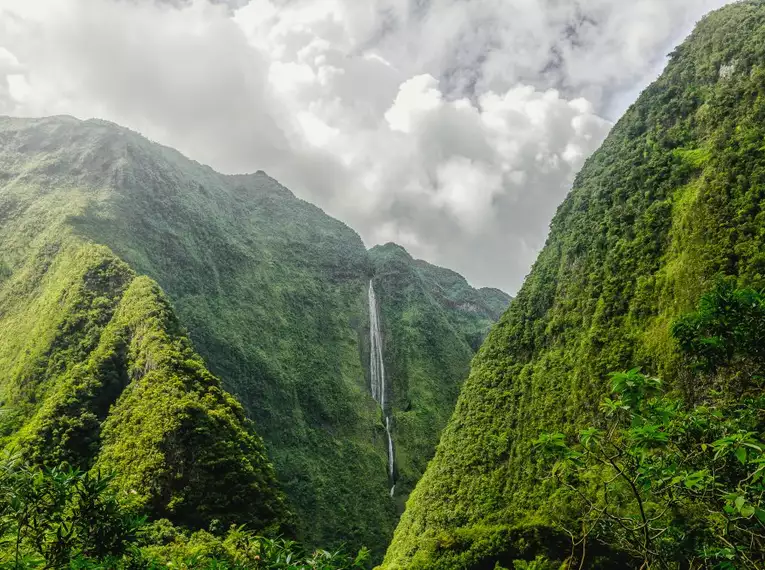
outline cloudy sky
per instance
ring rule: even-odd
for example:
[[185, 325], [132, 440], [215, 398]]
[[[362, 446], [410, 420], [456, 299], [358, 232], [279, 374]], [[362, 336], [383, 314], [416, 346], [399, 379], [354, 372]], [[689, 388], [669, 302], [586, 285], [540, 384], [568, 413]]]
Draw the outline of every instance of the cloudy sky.
[[100, 117], [128, 126], [226, 173], [266, 171], [297, 193], [358, 230], [368, 246], [395, 240], [417, 257], [458, 270], [475, 285], [517, 290], [546, 237], [549, 221], [585, 158], [599, 146], [613, 122], [662, 69], [666, 55], [704, 13], [731, 0], [216, 0], [0, 0], [0, 114], [27, 116], [70, 114], [81, 118]]

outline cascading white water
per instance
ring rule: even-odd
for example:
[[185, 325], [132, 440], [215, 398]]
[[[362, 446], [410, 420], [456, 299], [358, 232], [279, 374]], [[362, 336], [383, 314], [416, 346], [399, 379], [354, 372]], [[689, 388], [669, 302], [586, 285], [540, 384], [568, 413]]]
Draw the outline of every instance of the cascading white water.
[[394, 496], [396, 486], [395, 482], [394, 465], [394, 455], [392, 437], [390, 423], [390, 415], [385, 415], [385, 424], [388, 443], [388, 454], [389, 476], [392, 485], [390, 491], [390, 497]]
[[370, 378], [372, 397], [380, 406], [385, 414], [385, 377], [383, 356], [382, 339], [380, 331], [378, 310], [376, 297], [372, 282], [370, 279], [368, 292], [369, 302], [370, 328]]
[[391, 497], [395, 494], [395, 487], [394, 455], [391, 426], [391, 418], [386, 408], [386, 391], [382, 341], [379, 322], [379, 310], [372, 281], [370, 280], [368, 293], [369, 301], [370, 335], [370, 385], [373, 399], [380, 405], [385, 421], [385, 427], [388, 443], [388, 473], [392, 486], [390, 490]]

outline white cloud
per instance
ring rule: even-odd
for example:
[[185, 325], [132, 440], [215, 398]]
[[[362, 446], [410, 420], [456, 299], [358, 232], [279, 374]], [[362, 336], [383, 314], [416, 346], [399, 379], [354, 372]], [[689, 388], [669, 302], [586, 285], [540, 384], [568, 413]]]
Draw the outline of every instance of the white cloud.
[[411, 133], [416, 124], [416, 119], [419, 114], [440, 108], [444, 99], [438, 88], [438, 81], [430, 75], [421, 75], [408, 80], [402, 84], [393, 106], [386, 112], [385, 117], [391, 129], [405, 133]]
[[69, 113], [83, 118], [96, 116], [119, 122], [228, 173], [264, 169], [297, 192], [358, 229], [368, 245], [394, 239], [417, 255], [460, 271], [477, 284], [517, 288], [543, 242], [549, 220], [583, 161], [601, 142], [615, 116], [660, 68], [664, 55], [703, 13], [727, 0], [574, 0], [238, 0], [227, 5], [193, 0], [0, 0], [0, 113], [30, 115]]

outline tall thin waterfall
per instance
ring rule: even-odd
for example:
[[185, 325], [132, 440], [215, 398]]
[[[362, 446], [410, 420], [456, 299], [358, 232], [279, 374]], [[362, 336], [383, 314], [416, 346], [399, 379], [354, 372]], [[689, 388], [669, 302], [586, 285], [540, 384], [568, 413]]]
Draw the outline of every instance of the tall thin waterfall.
[[379, 404], [384, 417], [388, 446], [388, 473], [391, 484], [390, 495], [393, 496], [395, 492], [394, 454], [392, 437], [391, 418], [386, 405], [386, 389], [382, 339], [379, 321], [379, 309], [372, 281], [370, 279], [368, 292], [370, 323], [370, 385], [373, 399]]

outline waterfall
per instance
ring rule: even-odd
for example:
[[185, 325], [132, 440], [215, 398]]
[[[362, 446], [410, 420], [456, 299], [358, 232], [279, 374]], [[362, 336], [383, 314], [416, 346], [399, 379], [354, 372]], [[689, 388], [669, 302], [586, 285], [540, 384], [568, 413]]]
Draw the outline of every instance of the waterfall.
[[385, 415], [385, 424], [388, 443], [388, 455], [389, 477], [392, 484], [390, 491], [390, 498], [394, 496], [396, 484], [395, 485], [394, 462], [394, 454], [390, 423], [390, 415]]
[[370, 378], [372, 397], [380, 406], [385, 415], [385, 375], [383, 357], [382, 339], [380, 331], [378, 308], [374, 288], [370, 279], [368, 292], [369, 300], [370, 326]]
[[378, 403], [383, 413], [388, 446], [388, 473], [391, 484], [390, 494], [392, 498], [395, 490], [394, 454], [391, 423], [391, 417], [386, 407], [386, 390], [382, 340], [379, 321], [379, 309], [372, 281], [370, 279], [368, 292], [369, 304], [370, 334], [370, 386], [373, 399]]

